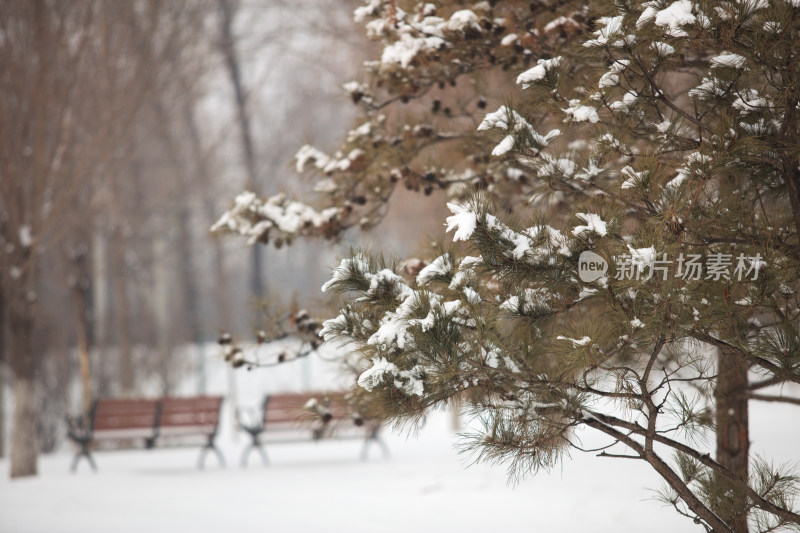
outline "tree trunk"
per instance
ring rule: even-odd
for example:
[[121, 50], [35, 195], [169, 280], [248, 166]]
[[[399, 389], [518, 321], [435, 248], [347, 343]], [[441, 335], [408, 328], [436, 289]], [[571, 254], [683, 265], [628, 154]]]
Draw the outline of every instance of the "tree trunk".
[[451, 397], [451, 423], [453, 432], [457, 433], [462, 430], [461, 417], [461, 413], [463, 400], [460, 395], [455, 395]]
[[6, 425], [5, 416], [5, 385], [6, 381], [5, 376], [5, 362], [4, 357], [0, 357], [0, 460], [6, 456], [6, 449], [5, 442], [6, 438], [5, 423]]
[[5, 439], [6, 435], [5, 428], [5, 389], [6, 382], [5, 375], [6, 353], [6, 304], [2, 288], [0, 285], [0, 458], [4, 458], [6, 454]]
[[100, 227], [96, 226], [94, 230], [92, 250], [92, 302], [93, 312], [92, 333], [95, 358], [94, 375], [96, 386], [96, 394], [98, 398], [107, 396], [111, 394], [109, 376], [107, 351], [108, 337], [109, 300], [108, 275], [107, 240], [105, 230], [102, 226], [105, 220], [101, 219], [99, 223]]
[[11, 359], [14, 380], [13, 385], [14, 402], [13, 425], [10, 460], [10, 474], [12, 478], [37, 475], [37, 419], [35, 389], [35, 364], [32, 339], [33, 321], [33, 302], [28, 300], [28, 296], [23, 284], [21, 288], [14, 290], [8, 310], [9, 314]]
[[[264, 272], [263, 251], [261, 246], [257, 244], [251, 247], [251, 272], [249, 288], [251, 293], [256, 300], [256, 302], [259, 306], [264, 300], [265, 294]], [[257, 310], [254, 314], [256, 321], [261, 318]]]
[[119, 356], [119, 374], [120, 392], [123, 397], [129, 397], [133, 395], [135, 379], [132, 356], [132, 351], [129, 334], [129, 301], [126, 280], [126, 270], [124, 258], [124, 242], [121, 228], [117, 225], [117, 235], [112, 244], [114, 260], [113, 279], [115, 331], [115, 338]]
[[[256, 194], [260, 193], [256, 167], [256, 161], [251, 129], [246, 107], [246, 99], [239, 59], [236, 51], [233, 30], [233, 20], [235, 12], [235, 8], [229, 0], [219, 0], [219, 5], [221, 12], [221, 36], [220, 45], [234, 93], [241, 144], [247, 176], [247, 188]], [[263, 279], [263, 260], [261, 247], [256, 245], [251, 247], [251, 267], [249, 284], [252, 295], [260, 304], [264, 297], [266, 289]], [[256, 312], [256, 319], [260, 318]]]
[[183, 295], [184, 311], [187, 322], [189, 336], [193, 345], [198, 364], [197, 370], [198, 376], [198, 394], [203, 395], [206, 391], [206, 381], [205, 358], [203, 347], [202, 329], [200, 321], [200, 304], [194, 267], [194, 256], [192, 244], [192, 237], [190, 229], [189, 196], [190, 191], [187, 186], [182, 197], [185, 203], [178, 213], [178, 227], [179, 233], [178, 246], [179, 252], [178, 256], [180, 275]]
[[[206, 391], [206, 378], [205, 359], [200, 311], [200, 303], [195, 264], [195, 258], [191, 227], [191, 211], [193, 187], [190, 187], [189, 178], [179, 180], [180, 194], [177, 218], [178, 239], [176, 245], [177, 249], [178, 273], [182, 295], [182, 313], [185, 318], [185, 331], [192, 345], [192, 355], [197, 359], [197, 394], [204, 395]], [[173, 139], [173, 135], [168, 125], [170, 121], [162, 101], [157, 101], [156, 112], [161, 125], [160, 131], [177, 175], [190, 173], [189, 165], [183, 166], [181, 154]]]
[[170, 289], [173, 281], [170, 275], [171, 267], [168, 263], [168, 244], [163, 234], [157, 234], [154, 238], [152, 260], [153, 284], [152, 315], [155, 321], [156, 342], [160, 365], [159, 366], [162, 388], [162, 394], [166, 396], [172, 392], [173, 385], [172, 366], [172, 350], [173, 346], [172, 331]]
[[74, 306], [76, 315], [78, 361], [79, 365], [82, 396], [82, 413], [87, 420], [91, 407], [92, 398], [91, 383], [89, 335], [88, 304], [88, 297], [87, 292], [81, 285], [81, 280], [72, 289]]
[[[188, 128], [192, 159], [197, 163], [196, 171], [202, 196], [205, 213], [208, 221], [216, 220], [218, 212], [212, 188], [212, 181], [208, 165], [208, 157], [203, 149], [199, 129], [197, 125], [192, 107], [188, 105], [184, 109], [184, 117]], [[219, 238], [213, 240], [213, 269], [215, 313], [215, 319], [218, 326], [224, 326], [224, 321], [232, 320], [229, 283], [224, 261], [224, 251]], [[226, 366], [228, 386], [227, 397], [225, 404], [230, 413], [229, 419], [233, 426], [234, 441], [238, 441], [240, 428], [236, 422], [236, 412], [238, 408], [238, 399], [235, 373], [231, 365]]]
[[91, 309], [91, 280], [89, 247], [82, 242], [82, 237], [78, 237], [68, 248], [67, 257], [68, 271], [72, 273], [68, 277], [68, 283], [71, 294], [75, 317], [78, 363], [80, 378], [82, 399], [81, 404], [81, 413], [88, 418], [92, 400], [90, 355], [91, 335], [90, 323]]
[[[748, 478], [749, 446], [749, 430], [747, 389], [748, 385], [748, 364], [736, 351], [720, 350], [718, 354], [718, 377], [715, 392], [717, 429], [716, 434], [717, 443], [716, 456], [718, 462], [724, 467], [746, 482]], [[747, 533], [748, 529], [746, 506], [747, 498], [742, 492], [734, 489], [719, 475], [717, 482], [720, 489], [718, 509], [714, 509], [720, 517], [727, 522], [736, 533]]]

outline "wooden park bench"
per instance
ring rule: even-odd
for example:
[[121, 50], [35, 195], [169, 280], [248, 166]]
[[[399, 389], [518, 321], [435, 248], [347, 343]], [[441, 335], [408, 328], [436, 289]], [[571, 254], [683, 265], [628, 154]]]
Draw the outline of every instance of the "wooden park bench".
[[153, 448], [157, 443], [190, 437], [202, 437], [204, 441], [197, 467], [203, 468], [206, 454], [210, 450], [216, 453], [221, 465], [225, 465], [224, 457], [214, 442], [218, 428], [222, 396], [210, 397], [188, 397], [182, 398], [168, 397], [157, 399], [100, 399], [93, 404], [88, 420], [81, 418], [68, 418], [68, 437], [79, 446], [71, 465], [71, 471], [75, 471], [81, 458], [85, 457], [94, 471], [97, 467], [91, 453], [92, 449], [102, 442], [112, 441], [128, 443], [142, 442], [145, 448]]
[[350, 439], [363, 439], [364, 443], [361, 450], [361, 459], [366, 460], [370, 443], [375, 443], [381, 448], [384, 457], [388, 457], [388, 448], [379, 436], [380, 425], [378, 421], [363, 416], [352, 411], [346, 400], [344, 391], [332, 393], [286, 393], [267, 395], [262, 403], [260, 415], [257, 420], [248, 424], [241, 421], [241, 414], [237, 412], [240, 427], [250, 435], [252, 441], [244, 450], [241, 459], [241, 466], [246, 467], [250, 451], [257, 450], [261, 456], [264, 464], [269, 464], [269, 460], [264, 444], [292, 443], [325, 440]]

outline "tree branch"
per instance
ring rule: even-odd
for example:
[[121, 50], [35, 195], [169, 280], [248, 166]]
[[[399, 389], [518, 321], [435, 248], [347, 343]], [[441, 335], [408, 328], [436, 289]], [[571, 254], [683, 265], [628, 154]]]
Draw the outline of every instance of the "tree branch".
[[[739, 488], [745, 491], [749, 498], [753, 500], [755, 506], [760, 508], [795, 524], [800, 524], [800, 515], [789, 510], [778, 506], [767, 500], [759, 494], [746, 482], [739, 478], [712, 458], [708, 453], [703, 454], [691, 447], [660, 434], [654, 434], [653, 439], [657, 442], [669, 446], [676, 450], [684, 453], [697, 460], [706, 466], [718, 472]], [[648, 430], [637, 424], [608, 415], [587, 411], [594, 417], [603, 424], [627, 429], [638, 435], [647, 436]]]
[[583, 422], [587, 425], [604, 433], [624, 443], [652, 466], [697, 516], [711, 526], [713, 532], [734, 533], [732, 529], [697, 497], [691, 490], [670, 467], [667, 463], [662, 460], [654, 451], [645, 449], [642, 445], [629, 436], [605, 424], [595, 417], [584, 417]]
[[800, 398], [785, 397], [781, 396], [773, 395], [766, 395], [753, 393], [749, 393], [748, 396], [751, 399], [768, 402], [790, 403], [791, 404], [800, 405]]

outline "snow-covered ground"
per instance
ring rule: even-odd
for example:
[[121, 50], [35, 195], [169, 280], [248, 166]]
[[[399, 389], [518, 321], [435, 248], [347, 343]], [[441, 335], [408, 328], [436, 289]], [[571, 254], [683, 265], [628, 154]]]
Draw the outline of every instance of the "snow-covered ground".
[[[70, 449], [41, 458], [38, 478], [9, 481], [7, 461], [0, 461], [0, 532], [81, 532], [263, 532], [429, 532], [542, 531], [554, 532], [701, 531], [655, 499], [651, 489], [660, 487], [660, 481], [643, 461], [602, 458], [579, 452], [551, 472], [538, 474], [511, 487], [502, 467], [483, 465], [467, 466], [468, 459], [456, 453], [450, 413], [434, 413], [414, 438], [387, 432], [383, 435], [393, 454], [385, 461], [375, 447], [368, 462], [359, 462], [360, 441], [348, 441], [275, 445], [269, 448], [271, 466], [262, 466], [254, 454], [247, 470], [238, 467], [239, 454], [246, 444], [245, 435], [236, 436], [225, 422], [221, 443], [229, 467], [220, 469], [209, 455], [205, 471], [194, 468], [199, 448], [111, 451], [96, 454], [100, 472], [92, 473], [84, 462], [76, 475], [69, 474]], [[797, 461], [800, 430], [791, 406], [753, 403], [751, 415], [754, 452], [774, 458], [776, 462]], [[241, 404], [252, 402], [265, 390], [293, 390], [309, 384], [318, 386], [324, 374], [319, 363], [295, 363], [292, 368], [236, 373]], [[214, 364], [209, 369], [210, 392], [224, 392], [226, 371]], [[587, 446], [594, 442], [590, 433], [583, 438]]]
[[273, 446], [269, 448], [272, 464], [264, 468], [253, 454], [250, 469], [242, 470], [236, 463], [245, 441], [225, 443], [224, 450], [230, 465], [225, 470], [217, 467], [210, 456], [206, 470], [196, 471], [197, 448], [109, 452], [96, 454], [100, 472], [93, 474], [84, 463], [76, 476], [68, 473], [69, 455], [59, 454], [42, 458], [39, 478], [12, 482], [4, 477], [0, 482], [0, 532], [137, 532], [147, 531], [240, 532], [268, 531], [291, 532], [398, 532], [573, 531], [616, 532], [648, 529], [651, 533], [690, 529], [690, 525], [650, 498], [643, 485], [658, 483], [643, 464], [577, 456], [561, 469], [522, 482], [515, 488], [509, 487], [503, 470], [482, 465], [466, 468], [462, 458], [453, 451], [448, 415], [431, 416], [417, 439], [408, 440], [394, 435], [386, 435], [393, 456], [388, 460], [382, 460], [376, 448], [369, 462], [358, 461], [359, 441], [346, 441]]

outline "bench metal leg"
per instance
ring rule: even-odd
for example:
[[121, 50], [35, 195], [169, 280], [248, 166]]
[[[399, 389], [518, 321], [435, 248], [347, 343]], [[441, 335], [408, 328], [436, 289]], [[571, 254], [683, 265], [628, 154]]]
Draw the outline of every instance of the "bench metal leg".
[[267, 452], [261, 444], [257, 448], [261, 455], [263, 464], [267, 467], [270, 463]]
[[85, 457], [89, 463], [92, 469], [92, 471], [96, 472], [97, 468], [92, 456], [90, 452], [86, 449], [83, 449], [76, 453], [72, 461], [70, 471], [74, 474], [77, 470], [77, 466], [80, 461], [81, 457]]
[[389, 449], [385, 442], [379, 437], [376, 437], [375, 440], [377, 444], [381, 447], [384, 459], [388, 459], [390, 458], [390, 454]]
[[371, 442], [375, 442], [381, 448], [384, 459], [388, 459], [390, 454], [389, 453], [388, 447], [385, 443], [380, 437], [376, 436], [371, 436], [366, 438], [362, 447], [361, 456], [360, 456], [362, 461], [366, 461], [368, 457], [368, 452], [369, 446]]
[[241, 459], [241, 467], [246, 468], [250, 453], [253, 449], [257, 449], [262, 459], [262, 461], [265, 466], [269, 465], [269, 459], [266, 451], [260, 441], [260, 435], [263, 433], [264, 429], [263, 425], [259, 426], [239, 426], [249, 434], [251, 441], [243, 451]]
[[224, 468], [226, 464], [224, 457], [220, 450], [214, 445], [213, 440], [206, 445], [202, 448], [200, 456], [198, 462], [198, 469], [203, 470], [204, 466], [205, 457], [208, 451], [211, 450], [214, 452], [218, 459], [220, 466]]
[[241, 464], [242, 468], [246, 468], [247, 464], [247, 461], [251, 451], [255, 449], [258, 451], [262, 459], [262, 461], [265, 466], [269, 465], [269, 459], [266, 451], [261, 444], [256, 442], [248, 445], [243, 452], [241, 460]]

